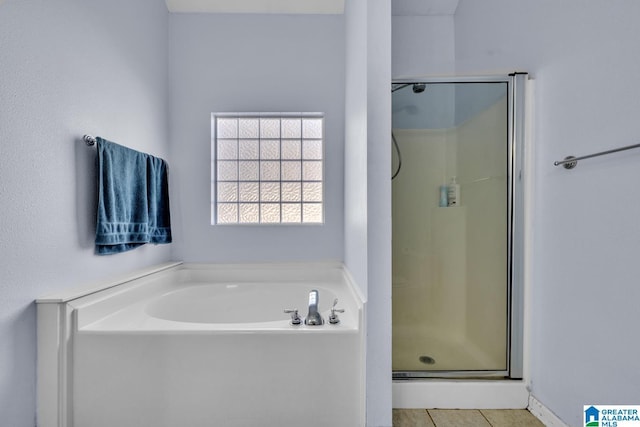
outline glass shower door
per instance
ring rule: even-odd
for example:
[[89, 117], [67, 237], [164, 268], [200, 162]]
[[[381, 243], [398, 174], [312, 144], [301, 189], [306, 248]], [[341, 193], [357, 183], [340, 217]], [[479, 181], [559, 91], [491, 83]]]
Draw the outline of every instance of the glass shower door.
[[394, 179], [392, 183], [393, 357], [394, 377], [508, 375], [511, 306], [512, 173], [510, 86], [508, 81], [477, 82], [395, 83], [392, 87], [393, 116], [392, 153]]

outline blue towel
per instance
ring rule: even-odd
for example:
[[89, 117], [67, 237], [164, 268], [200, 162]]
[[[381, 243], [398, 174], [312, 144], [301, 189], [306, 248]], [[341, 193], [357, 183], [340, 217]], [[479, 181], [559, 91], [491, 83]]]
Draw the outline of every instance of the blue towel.
[[101, 138], [97, 137], [99, 183], [98, 190], [98, 205], [96, 235], [96, 253], [103, 255], [124, 252], [148, 243], [162, 244], [171, 242], [171, 236], [167, 168], [166, 162], [159, 158], [127, 148]]

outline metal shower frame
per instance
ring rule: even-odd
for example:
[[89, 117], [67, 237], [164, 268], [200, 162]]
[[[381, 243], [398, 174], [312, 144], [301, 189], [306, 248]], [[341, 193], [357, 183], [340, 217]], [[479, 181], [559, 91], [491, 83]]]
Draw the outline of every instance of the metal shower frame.
[[509, 75], [491, 76], [450, 77], [418, 79], [401, 79], [392, 81], [392, 92], [394, 87], [398, 89], [415, 84], [443, 84], [466, 83], [506, 83], [508, 100], [508, 129], [507, 134], [508, 158], [508, 241], [507, 290], [508, 305], [507, 316], [507, 370], [496, 370], [416, 371], [393, 371], [393, 380], [429, 378], [495, 378], [522, 379], [524, 374], [524, 229], [524, 190], [525, 112], [525, 91], [529, 73], [515, 72]]

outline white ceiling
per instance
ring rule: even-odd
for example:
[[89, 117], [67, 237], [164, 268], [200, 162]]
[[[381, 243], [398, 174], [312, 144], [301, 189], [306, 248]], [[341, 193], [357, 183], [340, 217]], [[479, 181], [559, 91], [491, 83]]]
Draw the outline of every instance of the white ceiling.
[[392, 14], [396, 16], [421, 16], [444, 15], [454, 15], [457, 8], [459, 0], [392, 0]]
[[345, 0], [165, 0], [169, 11], [173, 13], [266, 13], [303, 14], [342, 14], [344, 11], [344, 4]]
[[[173, 13], [274, 13], [297, 14], [343, 14], [346, 0], [165, 0], [169, 11]], [[397, 16], [454, 15], [459, 0], [391, 0], [392, 6], [392, 14]]]

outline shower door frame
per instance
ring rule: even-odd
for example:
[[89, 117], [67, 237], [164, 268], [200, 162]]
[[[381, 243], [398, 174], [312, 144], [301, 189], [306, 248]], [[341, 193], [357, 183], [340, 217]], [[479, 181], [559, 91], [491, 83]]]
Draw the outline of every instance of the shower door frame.
[[524, 313], [524, 192], [525, 105], [525, 91], [529, 73], [515, 72], [511, 74], [499, 76], [480, 76], [448, 77], [417, 79], [393, 79], [390, 87], [403, 84], [412, 85], [417, 83], [434, 84], [478, 83], [506, 83], [508, 100], [507, 137], [508, 161], [507, 165], [508, 179], [507, 266], [507, 337], [506, 355], [507, 365], [506, 370], [458, 370], [426, 371], [392, 371], [392, 380], [400, 380], [434, 378], [476, 378], [523, 379]]

